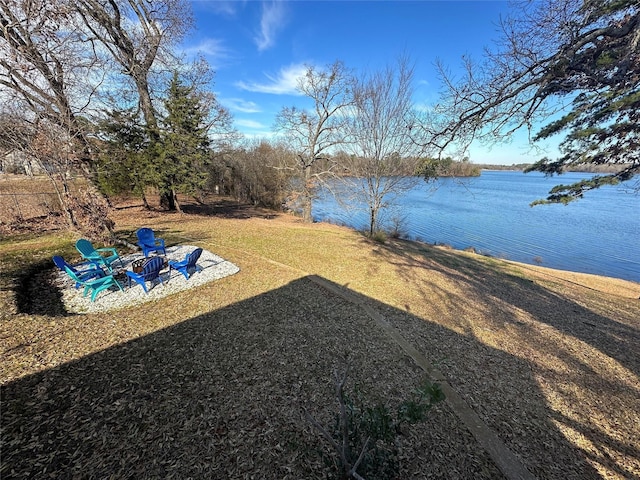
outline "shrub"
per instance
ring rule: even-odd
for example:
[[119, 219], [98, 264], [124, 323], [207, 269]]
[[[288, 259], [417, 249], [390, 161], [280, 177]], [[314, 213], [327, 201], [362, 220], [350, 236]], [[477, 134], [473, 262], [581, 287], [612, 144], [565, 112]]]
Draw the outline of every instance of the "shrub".
[[387, 235], [384, 231], [380, 230], [379, 230], [374, 233], [373, 234], [370, 238], [374, 241], [381, 244], [385, 244], [387, 241]]
[[342, 479], [384, 479], [395, 478], [398, 470], [398, 452], [396, 440], [405, 425], [424, 421], [428, 412], [434, 404], [443, 400], [444, 395], [440, 387], [425, 380], [410, 399], [403, 401], [393, 412], [388, 406], [381, 403], [370, 405], [356, 387], [354, 396], [347, 395], [344, 390], [348, 371], [348, 366], [342, 375], [335, 373], [336, 387], [336, 395], [339, 405], [339, 411], [335, 416], [334, 424], [329, 430], [321, 425], [305, 409], [305, 416], [327, 441], [333, 452], [334, 463]]

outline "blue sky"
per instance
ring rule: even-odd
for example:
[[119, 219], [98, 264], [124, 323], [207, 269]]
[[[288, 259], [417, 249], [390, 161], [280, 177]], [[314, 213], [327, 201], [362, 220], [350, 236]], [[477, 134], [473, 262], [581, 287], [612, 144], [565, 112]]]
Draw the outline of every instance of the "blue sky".
[[[415, 63], [415, 101], [417, 105], [426, 105], [436, 101], [440, 87], [434, 63], [438, 58], [454, 71], [460, 67], [462, 56], [466, 54], [480, 60], [484, 46], [490, 46], [499, 35], [498, 21], [508, 12], [509, 4], [505, 1], [375, 1], [371, 0], [349, 1], [239, 1], [195, 0], [192, 4], [197, 28], [184, 40], [183, 47], [189, 56], [200, 52], [216, 71], [213, 88], [221, 103], [231, 111], [237, 129], [250, 138], [268, 138], [273, 135], [272, 127], [276, 114], [285, 106], [306, 106], [305, 100], [295, 93], [296, 80], [308, 65], [324, 66], [340, 60], [350, 69], [372, 71], [392, 64], [404, 53]], [[533, 161], [541, 157], [540, 153], [530, 153], [526, 143], [526, 131], [508, 145], [495, 146], [490, 150], [474, 146], [470, 153], [471, 162], [508, 164]], [[547, 153], [556, 156], [554, 150]]]

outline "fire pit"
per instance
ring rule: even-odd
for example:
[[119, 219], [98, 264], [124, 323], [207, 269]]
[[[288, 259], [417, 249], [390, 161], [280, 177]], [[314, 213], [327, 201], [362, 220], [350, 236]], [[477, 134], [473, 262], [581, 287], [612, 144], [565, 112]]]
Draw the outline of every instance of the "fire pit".
[[132, 271], [137, 274], [141, 273], [144, 267], [144, 265], [147, 260], [147, 258], [143, 258], [135, 260], [132, 263]]
[[163, 263], [163, 268], [165, 268], [169, 265], [166, 257], [159, 255], [153, 255], [147, 258], [141, 258], [133, 261], [131, 265], [133, 272], [138, 274], [141, 273], [147, 261], [152, 258], [156, 256], [162, 259]]

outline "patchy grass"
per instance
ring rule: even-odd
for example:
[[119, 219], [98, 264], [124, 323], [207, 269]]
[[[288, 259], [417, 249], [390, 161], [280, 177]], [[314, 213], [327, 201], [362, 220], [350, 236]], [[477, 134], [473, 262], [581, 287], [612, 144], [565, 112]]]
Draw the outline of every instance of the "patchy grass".
[[[37, 474], [104, 476], [109, 472], [125, 478], [144, 475], [283, 478], [322, 477], [327, 471], [322, 441], [300, 413], [302, 405], [326, 425], [333, 413], [332, 372], [346, 355], [353, 366], [355, 383], [372, 397], [392, 403], [406, 397], [424, 378], [424, 373], [372, 322], [361, 305], [347, 302], [308, 280], [313, 274], [345, 288], [378, 312], [441, 371], [450, 384], [538, 478], [630, 478], [640, 473], [640, 417], [637, 400], [640, 390], [640, 284], [565, 272], [393, 239], [381, 245], [341, 226], [302, 223], [294, 217], [273, 215], [246, 208], [198, 209], [199, 214], [164, 214], [129, 206], [113, 212], [120, 236], [131, 240], [136, 227], [150, 226], [170, 244], [198, 244], [241, 267], [238, 274], [156, 302], [107, 314], [75, 316], [61, 311], [55, 292], [47, 292], [46, 271], [38, 274], [54, 254], [73, 256], [74, 236], [58, 233], [0, 241], [1, 288], [0, 336], [4, 439], [2, 473]], [[501, 478], [499, 470], [444, 403], [425, 423], [405, 432], [400, 449], [401, 478], [419, 477], [429, 470], [435, 478]], [[52, 305], [48, 315], [21, 314], [16, 290]]]

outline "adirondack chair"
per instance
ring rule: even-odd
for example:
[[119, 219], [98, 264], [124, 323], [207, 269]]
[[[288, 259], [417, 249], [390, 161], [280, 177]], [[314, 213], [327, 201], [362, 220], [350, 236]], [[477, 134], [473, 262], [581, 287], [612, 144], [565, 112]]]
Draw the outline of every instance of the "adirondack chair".
[[115, 248], [111, 247], [100, 248], [96, 249], [89, 240], [84, 239], [80, 239], [75, 244], [76, 248], [82, 256], [82, 257], [98, 266], [105, 266], [110, 273], [112, 270], [111, 265], [115, 260], [119, 261], [121, 266], [124, 266]]
[[181, 261], [170, 260], [169, 262], [170, 270], [173, 269], [178, 271], [184, 275], [187, 280], [190, 278], [191, 274], [190, 272], [194, 270], [200, 270], [201, 268], [195, 264], [202, 253], [203, 248], [197, 248], [185, 256], [185, 259]]
[[144, 262], [141, 272], [137, 273], [132, 271], [127, 270], [126, 272], [129, 289], [131, 286], [131, 280], [132, 280], [141, 285], [145, 293], [148, 293], [146, 282], [153, 282], [159, 279], [160, 283], [163, 284], [162, 277], [158, 274], [163, 267], [163, 259], [159, 257], [151, 257]]
[[155, 252], [160, 252], [164, 255], [166, 255], [164, 239], [156, 238], [155, 237], [153, 230], [145, 227], [137, 230], [136, 233], [138, 240], [137, 244], [142, 250], [145, 257], [148, 257], [150, 253]]
[[[53, 262], [61, 271], [66, 273], [65, 268], [69, 268], [77, 277], [84, 281], [94, 278], [100, 278], [105, 276], [104, 271], [95, 264], [91, 262], [83, 262], [72, 265], [68, 263], [60, 256], [53, 256]], [[77, 281], [74, 288], [78, 289], [81, 284]]]
[[117, 286], [120, 291], [123, 291], [122, 287], [112, 275], [106, 275], [102, 277], [91, 280], [82, 280], [70, 267], [65, 267], [66, 273], [76, 282], [85, 287], [84, 289], [83, 296], [87, 296], [88, 293], [91, 292], [91, 302], [94, 302], [98, 294], [102, 291], [109, 289], [113, 286]]

